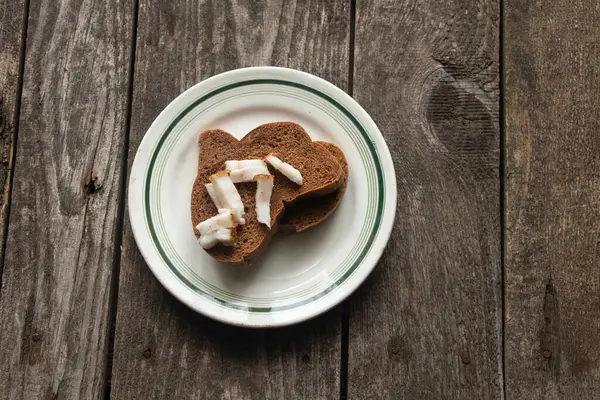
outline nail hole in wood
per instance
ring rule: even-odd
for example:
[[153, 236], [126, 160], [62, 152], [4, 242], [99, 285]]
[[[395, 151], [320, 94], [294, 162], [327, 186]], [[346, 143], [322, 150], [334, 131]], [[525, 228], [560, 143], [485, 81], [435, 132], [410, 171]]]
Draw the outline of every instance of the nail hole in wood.
[[151, 357], [151, 351], [148, 347], [148, 349], [144, 350], [143, 354], [144, 358], [146, 358], [147, 359]]

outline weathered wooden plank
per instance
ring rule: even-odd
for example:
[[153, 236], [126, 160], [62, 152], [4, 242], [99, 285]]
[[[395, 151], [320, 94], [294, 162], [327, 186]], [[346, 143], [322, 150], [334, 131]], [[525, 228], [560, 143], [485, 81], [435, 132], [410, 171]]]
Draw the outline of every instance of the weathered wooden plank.
[[[330, 399], [339, 397], [340, 349], [340, 314], [338, 309], [310, 323], [279, 330], [248, 330], [230, 327], [209, 320], [191, 311], [174, 299], [155, 279], [139, 253], [127, 221], [121, 261], [115, 347], [110, 396], [116, 399], [131, 398], [281, 399], [285, 398]], [[350, 14], [349, 2], [341, 0], [305, 3], [300, 1], [227, 1], [210, 3], [180, 0], [169, 2], [154, 0], [140, 3], [129, 162], [131, 163], [140, 140], [155, 117], [177, 95], [200, 80], [227, 70], [250, 65], [278, 65], [298, 68], [328, 79], [343, 89], [347, 87]]]
[[501, 346], [501, 286], [498, 95], [498, 29], [499, 7], [495, 1], [406, 1], [358, 0], [357, 5], [354, 95], [372, 115], [385, 136], [394, 159], [398, 184], [398, 205], [394, 232], [381, 261], [367, 282], [351, 300], [349, 331], [348, 399], [433, 399], [442, 398], [489, 399], [502, 397]]
[[590, 399], [600, 397], [600, 75], [598, 42], [600, 21], [600, 9], [596, 1], [551, 2], [545, 3], [510, 0], [505, 2], [505, 91], [506, 101], [505, 294], [506, 298], [505, 337], [506, 392], [508, 398], [553, 399]]
[[[26, 22], [25, 17], [26, 13], [24, 1], [0, 0], [0, 127], [0, 243], [4, 243], [4, 228], [7, 221], [7, 211], [10, 188], [10, 174], [12, 162], [13, 145], [18, 123], [19, 88], [20, 56], [20, 51], [23, 40], [23, 30]], [[0, 283], [3, 268], [0, 264]]]
[[70, 398], [101, 399], [105, 385], [109, 321], [109, 299], [115, 248], [115, 224], [118, 208], [126, 117], [127, 87], [133, 5], [130, 0], [88, 1], [68, 0], [31, 0], [30, 9], [20, 124], [0, 308], [0, 397], [15, 399]]

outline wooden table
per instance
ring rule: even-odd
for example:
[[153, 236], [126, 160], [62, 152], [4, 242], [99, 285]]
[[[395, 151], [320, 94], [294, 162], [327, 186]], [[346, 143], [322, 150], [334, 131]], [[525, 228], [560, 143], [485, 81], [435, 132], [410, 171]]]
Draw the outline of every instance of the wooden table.
[[[600, 9], [597, 1], [469, 0], [313, 0], [309, 1], [109, 0], [0, 0], [0, 162], [2, 241], [0, 308], [0, 399], [188, 399], [576, 399], [600, 399]], [[282, 65], [319, 75], [355, 96], [383, 131], [395, 162], [398, 190], [397, 216], [392, 238], [377, 268], [363, 286], [341, 306], [312, 321], [285, 329], [249, 330], [221, 325], [194, 313], [167, 293], [148, 270], [132, 238], [125, 199], [128, 171], [143, 134], [163, 107], [188, 87], [216, 73], [250, 65]]]

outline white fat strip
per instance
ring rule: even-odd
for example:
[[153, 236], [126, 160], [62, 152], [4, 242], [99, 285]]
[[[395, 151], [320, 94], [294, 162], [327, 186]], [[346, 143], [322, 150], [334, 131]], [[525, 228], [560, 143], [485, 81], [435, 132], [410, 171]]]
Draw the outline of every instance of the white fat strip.
[[291, 165], [285, 162], [284, 162], [274, 155], [271, 154], [266, 157], [266, 161], [285, 176], [293, 182], [299, 185], [303, 185], [303, 179], [300, 171], [295, 168]]
[[257, 175], [269, 175], [270, 173], [265, 163], [261, 166], [247, 166], [240, 169], [232, 170], [230, 172], [230, 176], [233, 183], [252, 182]]
[[271, 175], [261, 175], [255, 178], [257, 183], [256, 200], [256, 210], [257, 220], [262, 223], [271, 228], [271, 224], [270, 201], [274, 184], [274, 177]]
[[254, 159], [252, 160], [230, 160], [225, 162], [225, 169], [232, 171], [244, 168], [247, 167], [256, 166], [260, 167], [261, 166], [267, 167], [264, 161], [259, 159]]
[[232, 211], [228, 209], [224, 209], [219, 214], [199, 223], [195, 228], [202, 234], [208, 234], [212, 232], [216, 231], [222, 228], [226, 228], [226, 229], [235, 227], [235, 222], [232, 217]]
[[208, 249], [213, 247], [220, 242], [226, 245], [232, 245], [233, 232], [233, 228], [235, 228], [236, 224], [231, 210], [224, 210], [218, 214], [198, 224], [196, 227], [200, 234], [199, 243], [203, 248]]
[[219, 243], [219, 241], [212, 233], [209, 235], [201, 235], [200, 239], [198, 241], [201, 247], [205, 249], [209, 249], [213, 247]]
[[245, 220], [243, 217], [245, 213], [243, 203], [239, 194], [235, 186], [230, 177], [227, 173], [220, 173], [210, 176], [210, 180], [216, 193], [216, 197], [223, 207], [231, 209], [236, 219], [239, 224], [245, 224]]
[[214, 204], [218, 210], [226, 208], [224, 207], [223, 206], [219, 200], [215, 190], [212, 183], [209, 183], [205, 185], [205, 186], [210, 197]]
[[220, 243], [227, 246], [231, 246], [233, 243], [233, 233], [232, 229], [222, 228], [218, 230], [206, 235], [202, 235], [199, 240], [199, 244], [205, 249], [209, 249]]
[[213, 232], [214, 237], [220, 242], [225, 245], [230, 246], [233, 244], [233, 234], [232, 229], [226, 229], [222, 228], [217, 231]]

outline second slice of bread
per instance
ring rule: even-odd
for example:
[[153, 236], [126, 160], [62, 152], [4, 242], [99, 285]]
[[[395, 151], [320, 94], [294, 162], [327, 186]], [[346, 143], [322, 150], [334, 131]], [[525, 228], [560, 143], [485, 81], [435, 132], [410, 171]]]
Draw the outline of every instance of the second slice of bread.
[[315, 144], [325, 149], [331, 153], [342, 167], [343, 175], [342, 182], [339, 188], [334, 192], [323, 196], [299, 201], [286, 210], [281, 220], [279, 230], [285, 233], [297, 233], [302, 232], [319, 224], [328, 218], [336, 209], [343, 197], [348, 183], [348, 165], [344, 154], [340, 148], [333, 143], [316, 141]]

